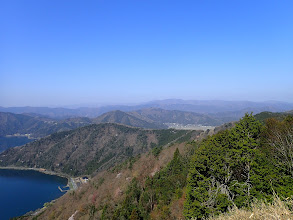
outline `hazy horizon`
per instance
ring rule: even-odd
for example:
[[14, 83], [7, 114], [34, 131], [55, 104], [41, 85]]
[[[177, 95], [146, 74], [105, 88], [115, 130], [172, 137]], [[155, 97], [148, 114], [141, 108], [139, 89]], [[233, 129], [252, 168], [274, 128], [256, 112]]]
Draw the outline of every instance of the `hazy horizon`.
[[142, 102], [124, 103], [125, 102], [117, 103], [85, 103], [66, 105], [28, 105], [10, 106], [0, 105], [0, 107], [8, 108], [13, 107], [38, 107], [59, 108], [66, 108], [70, 109], [85, 108], [95, 108], [111, 106], [137, 106], [147, 104], [154, 102], [169, 101], [174, 100], [186, 102], [190, 101], [209, 102], [217, 101], [220, 102], [241, 102], [262, 103], [283, 103], [292, 104], [293, 106], [293, 102], [289, 102], [276, 100], [253, 101], [249, 100], [222, 100], [218, 99], [202, 100], [196, 99], [192, 100], [192, 99], [187, 100], [183, 99], [175, 99], [169, 98], [171, 99], [151, 100]]
[[288, 0], [282, 1], [230, 1], [193, 1], [189, 0], [159, 1], [155, 0], [145, 1], [82, 1], [56, 0], [44, 1], [32, 0], [26, 1], [16, 0], [0, 2], [0, 27], [2, 34], [0, 38], [0, 106], [39, 106], [62, 107], [68, 106], [138, 104], [155, 100], [173, 99], [194, 100], [226, 100], [230, 101], [245, 100], [256, 102], [271, 100], [293, 103], [293, 2]]

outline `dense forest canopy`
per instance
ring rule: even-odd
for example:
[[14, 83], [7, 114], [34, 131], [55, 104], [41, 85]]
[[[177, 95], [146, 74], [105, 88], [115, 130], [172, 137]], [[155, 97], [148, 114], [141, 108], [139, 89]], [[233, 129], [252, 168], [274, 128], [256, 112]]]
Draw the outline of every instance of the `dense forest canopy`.
[[[238, 207], [248, 207], [250, 203], [254, 198], [270, 200], [274, 192], [284, 197], [288, 197], [292, 195], [293, 191], [292, 166], [292, 137], [292, 118], [288, 117], [282, 122], [272, 119], [267, 121], [266, 126], [261, 125], [252, 115], [246, 114], [233, 128], [217, 134], [204, 140], [196, 150], [190, 161], [190, 167], [187, 181], [186, 202], [185, 200], [184, 214], [186, 218], [201, 218], [227, 211], [229, 207], [236, 205]], [[288, 137], [291, 142], [287, 144]]]

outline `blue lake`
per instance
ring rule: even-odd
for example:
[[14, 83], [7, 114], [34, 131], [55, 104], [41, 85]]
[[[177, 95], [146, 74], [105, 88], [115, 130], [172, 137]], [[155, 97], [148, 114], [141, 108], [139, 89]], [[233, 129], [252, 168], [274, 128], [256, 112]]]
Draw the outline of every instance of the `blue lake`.
[[2, 137], [0, 135], [0, 152], [1, 152], [9, 148], [17, 146], [20, 146], [33, 141], [36, 139], [29, 139], [29, 138], [24, 136], [20, 136]]
[[65, 194], [59, 191], [58, 186], [63, 187], [67, 186], [67, 179], [61, 177], [49, 175], [44, 174], [36, 171], [26, 170], [16, 170], [0, 169], [0, 219], [5, 220], [13, 217], [20, 216], [26, 213], [37, 209], [43, 207], [43, 204], [59, 197]]

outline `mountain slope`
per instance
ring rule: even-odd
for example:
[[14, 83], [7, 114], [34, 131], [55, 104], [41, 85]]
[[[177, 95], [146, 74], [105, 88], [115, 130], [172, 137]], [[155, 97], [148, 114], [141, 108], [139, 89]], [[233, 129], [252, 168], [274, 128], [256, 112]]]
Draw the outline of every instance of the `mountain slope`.
[[25, 131], [29, 131], [33, 129], [31, 128], [38, 127], [45, 122], [44, 121], [38, 120], [33, 117], [25, 115], [14, 114], [10, 113], [6, 113], [0, 112], [0, 136], [11, 135], [17, 133], [28, 133]]
[[86, 118], [78, 118], [62, 120], [62, 121], [52, 119], [38, 116], [33, 116], [22, 114], [17, 114], [2, 112], [0, 112], [0, 136], [11, 135], [18, 133], [21, 134], [31, 134], [31, 136], [37, 138], [46, 136], [55, 132], [69, 130], [90, 124], [92, 123], [90, 119]]
[[123, 112], [118, 110], [106, 113], [94, 119], [93, 118], [93, 122], [98, 123], [116, 123], [123, 124], [136, 127], [149, 128], [167, 128], [166, 123], [175, 123], [184, 125], [191, 124], [209, 126], [217, 126], [223, 124], [222, 120], [212, 118], [212, 117], [202, 114], [192, 112], [188, 112], [173, 110], [167, 110], [156, 108], [145, 108], [147, 109], [142, 109], [134, 111], [128, 112]]
[[[97, 219], [101, 219], [101, 215], [104, 215], [104, 219], [113, 219], [109, 216], [107, 216], [107, 212], [109, 212], [126, 197], [128, 187], [134, 179], [137, 179], [141, 184], [156, 173], [157, 173], [171, 161], [177, 147], [182, 153], [188, 150], [191, 146], [187, 147], [183, 144], [175, 144], [162, 150], [158, 157], [156, 157], [150, 153], [145, 153], [131, 161], [128, 161], [120, 166], [110, 170], [100, 172], [96, 176], [92, 178], [88, 184], [83, 184], [78, 190], [69, 192], [60, 198], [56, 200], [56, 202], [49, 206], [42, 212], [38, 215], [38, 219], [48, 220], [51, 219], [68, 219], [78, 210], [73, 219], [93, 219], [94, 215]], [[36, 216], [28, 216], [27, 217], [23, 217], [20, 219], [32, 219]], [[92, 208], [95, 208], [92, 213]], [[180, 217], [183, 217], [181, 213]]]
[[107, 168], [130, 157], [134, 156], [147, 151], [156, 146], [163, 146], [183, 136], [199, 135], [202, 132], [192, 131], [174, 130], [170, 129], [166, 130], [146, 130], [115, 124], [95, 124], [89, 126], [83, 127], [70, 131], [56, 133], [37, 141], [33, 142], [21, 147], [12, 148], [0, 154], [0, 166], [40, 167], [73, 175], [92, 174], [93, 172]]
[[142, 109], [135, 111], [128, 113], [135, 116], [151, 122], [163, 123], [161, 124], [168, 123], [176, 123], [185, 125], [190, 124], [204, 125], [215, 126], [221, 125], [223, 123], [221, 120], [215, 119], [207, 115], [197, 113], [193, 112], [189, 112], [174, 110], [166, 110], [158, 108], [148, 108], [146, 109]]
[[118, 110], [115, 111], [109, 112], [102, 115], [94, 119], [93, 120], [94, 123], [115, 123], [122, 124], [135, 127], [146, 128], [154, 128], [152, 129], [159, 128], [166, 128], [168, 127], [160, 123], [156, 123], [155, 121], [150, 121], [150, 120], [139, 117], [137, 117], [130, 112], [130, 113], [123, 112]]
[[270, 112], [266, 111], [264, 112], [259, 113], [253, 116], [255, 117], [255, 118], [261, 122], [264, 123], [266, 119], [273, 118], [275, 118], [279, 120], [283, 120], [286, 116], [293, 115], [293, 111], [283, 112]]
[[[197, 217], [210, 219], [209, 217], [231, 210], [232, 206], [236, 210], [241, 207], [250, 208], [251, 202], [258, 200], [267, 202], [256, 206], [266, 211], [259, 214], [257, 210], [253, 209], [253, 213], [243, 215], [237, 211], [232, 219], [247, 218], [254, 216], [267, 218], [277, 216], [292, 216], [292, 213], [288, 213], [288, 209], [279, 209], [292, 206], [290, 198], [293, 192], [292, 185], [292, 174], [287, 171], [286, 164], [281, 164], [279, 157], [284, 155], [273, 150], [276, 145], [267, 145], [272, 141], [278, 141], [278, 130], [282, 131], [283, 127], [292, 128], [293, 122], [292, 120], [280, 122], [275, 120], [276, 124], [271, 127], [262, 125], [251, 115], [247, 115], [234, 126], [225, 131], [209, 137], [201, 142], [192, 141], [188, 144], [175, 144], [162, 150], [158, 154], [153, 151], [125, 162], [108, 171], [100, 172], [77, 190], [71, 191], [37, 214], [38, 219], [67, 219], [72, 216], [77, 219], [180, 219]], [[282, 206], [280, 199], [274, 210], [264, 208], [277, 195], [285, 200]], [[198, 133], [198, 138], [192, 138], [198, 140], [205, 137], [206, 133]], [[288, 133], [282, 133], [283, 137], [292, 137], [292, 129]], [[20, 219], [32, 219], [36, 216], [28, 216]], [[229, 218], [229, 214], [221, 217], [221, 219]], [[268, 141], [259, 141], [265, 137]]]

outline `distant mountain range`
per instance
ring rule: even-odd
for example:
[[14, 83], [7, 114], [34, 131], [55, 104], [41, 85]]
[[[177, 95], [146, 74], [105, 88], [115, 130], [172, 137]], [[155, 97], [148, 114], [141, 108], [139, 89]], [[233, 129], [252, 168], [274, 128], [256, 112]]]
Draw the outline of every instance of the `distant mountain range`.
[[4, 112], [0, 112], [0, 137], [2, 136], [18, 134], [29, 134], [34, 138], [40, 138], [56, 132], [64, 131], [73, 129], [91, 124], [108, 123], [116, 123], [136, 127], [151, 129], [163, 129], [169, 127], [164, 123], [176, 123], [186, 125], [186, 124], [207, 125], [215, 126], [223, 123], [224, 122], [206, 115], [197, 113], [172, 110], [166, 110], [154, 108], [150, 108], [148, 109], [143, 109], [131, 112], [123, 112], [118, 110], [105, 113], [98, 117], [94, 118], [79, 117], [60, 120], [50, 118], [32, 113], [17, 114]]
[[131, 114], [137, 117], [141, 117], [141, 118], [146, 120], [164, 124], [169, 123], [176, 123], [184, 125], [191, 124], [201, 125], [208, 126], [217, 126], [224, 123], [221, 119], [216, 119], [208, 115], [199, 113], [182, 111], [176, 110], [167, 110], [156, 108], [148, 108], [146, 109], [142, 109], [135, 111], [131, 112]]
[[[172, 124], [176, 124], [175, 128], [181, 128], [187, 125], [218, 126], [225, 123], [238, 120], [247, 112], [259, 113], [265, 111], [269, 111], [272, 113], [263, 113], [258, 117], [263, 120], [273, 114], [283, 114], [275, 112], [293, 111], [293, 104], [281, 102], [264, 102], [260, 103], [254, 102], [212, 101], [196, 101], [174, 100], [164, 100], [160, 101], [155, 101], [140, 105], [132, 106], [108, 106], [97, 108], [83, 108], [73, 109], [59, 108], [37, 107], [16, 107], [6, 108], [0, 107], [0, 124], [0, 151], [4, 150], [10, 147], [21, 145], [38, 138], [46, 136], [56, 132], [66, 131], [92, 124], [109, 123], [116, 123], [134, 127], [149, 129], [166, 129]], [[19, 138], [19, 134], [21, 135], [30, 134], [30, 140]], [[8, 135], [16, 135], [14, 139], [5, 137]], [[15, 145], [13, 143], [15, 138]]]
[[167, 128], [167, 126], [159, 122], [152, 121], [147, 118], [140, 117], [140, 115], [136, 116], [134, 112], [123, 112], [119, 110], [115, 110], [117, 111], [112, 111], [104, 114], [94, 119], [93, 120], [94, 123], [115, 123], [122, 124], [135, 127], [146, 128], [158, 129]]
[[[57, 132], [69, 130], [84, 126], [91, 124], [108, 123], [116, 123], [136, 127], [151, 129], [161, 129], [168, 128], [168, 123], [174, 123], [183, 125], [194, 124], [192, 125], [214, 126], [218, 126], [224, 123], [234, 121], [243, 116], [247, 112], [251, 112], [254, 110], [252, 107], [236, 111], [204, 114], [200, 113], [190, 112], [175, 110], [168, 110], [152, 107], [125, 112], [118, 110], [107, 112], [94, 118], [82, 117], [73, 117], [72, 114], [70, 118], [62, 119], [50, 118], [48, 115], [52, 116], [61, 113], [60, 109], [40, 108], [34, 108], [28, 107], [26, 108], [17, 108], [17, 111], [35, 111], [32, 112], [17, 114], [6, 112], [0, 112], [0, 137], [2, 136], [18, 134], [31, 134], [31, 137], [38, 138]], [[184, 103], [189, 103], [196, 104], [196, 101], [176, 101], [167, 100], [159, 102], [161, 106], [179, 105], [176, 107], [179, 107], [181, 102], [185, 105]], [[291, 106], [288, 104], [273, 103], [276, 109], [285, 109]], [[63, 109], [62, 117], [68, 115], [63, 112], [72, 111], [78, 111], [78, 109], [74, 110], [70, 109]], [[218, 101], [218, 106], [223, 105], [223, 102]], [[238, 103], [238, 107], [245, 105]], [[259, 110], [266, 108], [263, 105]], [[46, 115], [42, 115], [41, 113], [48, 114]], [[201, 101], [204, 103], [212, 103]], [[229, 106], [233, 109], [237, 108]], [[273, 109], [272, 105], [269, 109]]]
[[156, 108], [145, 108], [147, 109], [142, 109], [130, 112], [123, 112], [118, 110], [109, 112], [102, 115], [92, 120], [96, 123], [103, 123], [107, 122], [114, 123], [118, 123], [132, 126], [136, 127], [149, 128], [168, 128], [167, 123], [175, 123], [185, 125], [192, 124], [197, 125], [212, 126], [216, 126], [220, 125], [224, 123], [222, 120], [211, 117], [207, 115], [191, 112], [187, 112], [175, 110], [167, 110]]
[[288, 111], [293, 109], [293, 103], [280, 102], [274, 101], [261, 102], [241, 101], [231, 101], [209, 100], [191, 100], [169, 99], [167, 100], [163, 100], [147, 102], [147, 103], [130, 106], [124, 105], [118, 105], [104, 106], [96, 108], [83, 107], [74, 109], [64, 108], [33, 107], [10, 107], [8, 108], [0, 107], [0, 112], [9, 112], [18, 114], [25, 113], [31, 113], [43, 115], [52, 118], [59, 119], [73, 117], [85, 117], [94, 118], [110, 111], [118, 110], [126, 112], [140, 110], [138, 109], [153, 108], [158, 108], [166, 110], [173, 110], [193, 112], [204, 114], [210, 114], [221, 117], [224, 115], [229, 118], [233, 118], [233, 120], [237, 120], [243, 116], [243, 112], [252, 112], [257, 113], [265, 111], [278, 112]]
[[[149, 129], [164, 129], [168, 128], [167, 123], [174, 123], [182, 125], [192, 124], [195, 125], [202, 125], [217, 126], [224, 123], [222, 121], [203, 114], [173, 110], [166, 110], [154, 108], [149, 108], [130, 112], [123, 112], [118, 110], [105, 113], [98, 117], [94, 118], [78, 117], [59, 120], [50, 118], [35, 113], [13, 114], [15, 113], [0, 112], [0, 152], [10, 147], [18, 146], [34, 140], [35, 139], [47, 136], [56, 132], [66, 131], [92, 124], [111, 123], [123, 124], [128, 126]], [[31, 139], [20, 137], [26, 135]], [[10, 135], [14, 137], [6, 137]]]

